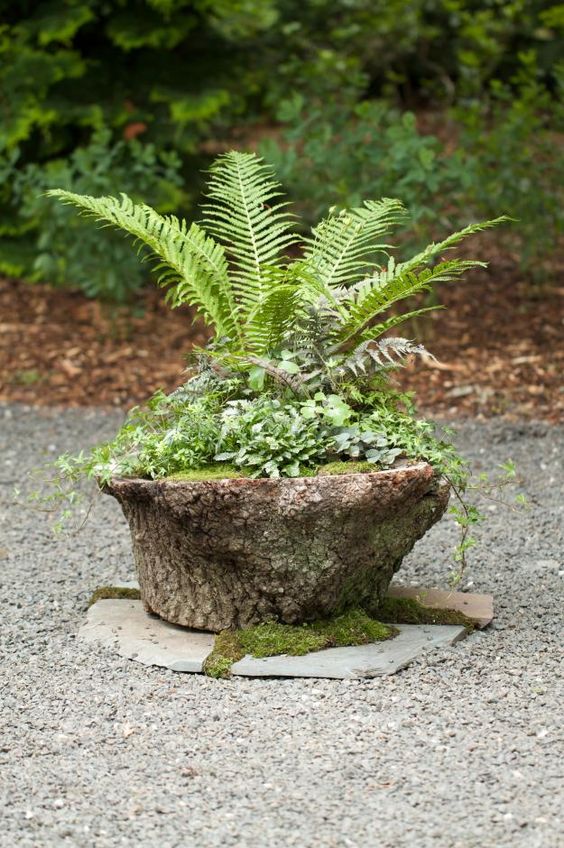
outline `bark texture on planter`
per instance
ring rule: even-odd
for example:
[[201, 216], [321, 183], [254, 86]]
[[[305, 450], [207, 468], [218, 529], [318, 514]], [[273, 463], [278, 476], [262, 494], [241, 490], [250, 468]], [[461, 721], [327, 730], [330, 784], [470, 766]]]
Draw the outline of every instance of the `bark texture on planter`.
[[121, 478], [113, 480], [104, 490], [118, 499], [129, 522], [142, 597], [147, 608], [169, 622], [211, 631], [252, 625], [270, 618], [293, 624], [331, 615], [349, 605], [377, 606], [404, 557], [415, 543], [444, 513], [449, 497], [448, 484], [439, 483], [430, 465], [419, 463], [379, 472], [278, 480], [245, 478], [203, 481], [153, 481]]

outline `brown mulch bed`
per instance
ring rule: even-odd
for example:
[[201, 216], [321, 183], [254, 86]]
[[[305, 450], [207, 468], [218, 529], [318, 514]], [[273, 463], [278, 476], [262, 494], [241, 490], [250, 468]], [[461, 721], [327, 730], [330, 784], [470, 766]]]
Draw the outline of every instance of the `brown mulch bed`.
[[[133, 313], [123, 310], [113, 313], [78, 293], [3, 279], [0, 283], [0, 401], [16, 401], [30, 404], [82, 406], [89, 405], [127, 407], [143, 401], [158, 388], [170, 391], [182, 381], [185, 353], [194, 345], [206, 342], [202, 323], [194, 323], [189, 309], [169, 310], [160, 291], [150, 289], [142, 294]], [[398, 374], [402, 387], [416, 392], [420, 410], [441, 417], [467, 416], [541, 419], [554, 423], [564, 420], [564, 348], [563, 289], [555, 285], [541, 293], [527, 286], [509, 259], [499, 257], [486, 272], [474, 273], [465, 284], [440, 289], [440, 300], [450, 308], [430, 315], [416, 330], [439, 361], [434, 363], [415, 362]]]

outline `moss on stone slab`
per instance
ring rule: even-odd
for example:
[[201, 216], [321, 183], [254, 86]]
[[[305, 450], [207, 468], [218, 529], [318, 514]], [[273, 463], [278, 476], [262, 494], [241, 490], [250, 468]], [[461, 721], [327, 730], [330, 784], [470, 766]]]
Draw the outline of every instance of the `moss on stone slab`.
[[450, 609], [438, 609], [427, 606], [412, 598], [406, 598], [386, 597], [377, 607], [371, 610], [371, 614], [384, 622], [394, 624], [430, 624], [435, 625], [450, 624], [463, 626], [469, 631], [475, 629], [476, 625], [474, 621], [459, 611]]
[[244, 470], [234, 468], [234, 467], [224, 463], [209, 464], [196, 469], [190, 469], [173, 474], [164, 478], [168, 481], [199, 481], [240, 478], [249, 476]]
[[300, 625], [290, 625], [271, 621], [250, 628], [223, 631], [216, 638], [213, 650], [204, 665], [204, 672], [208, 675], [216, 678], [229, 676], [232, 664], [247, 654], [260, 658], [284, 654], [292, 656], [298, 656], [332, 647], [341, 647], [364, 644], [390, 639], [397, 635], [396, 629], [373, 619], [360, 609], [353, 609], [330, 619], [326, 619]]
[[109, 599], [119, 599], [140, 600], [140, 590], [135, 588], [108, 586], [102, 586], [94, 591], [89, 601], [88, 606], [89, 607], [100, 600]]
[[205, 661], [203, 666], [203, 670], [206, 675], [215, 678], [225, 678], [229, 677], [232, 664], [239, 660], [245, 655], [245, 651], [239, 640], [239, 631], [231, 630], [224, 630], [215, 637], [214, 646], [212, 651]]
[[378, 466], [367, 461], [335, 461], [318, 467], [317, 474], [322, 476], [327, 475], [338, 475], [356, 473], [372, 473], [378, 470]]

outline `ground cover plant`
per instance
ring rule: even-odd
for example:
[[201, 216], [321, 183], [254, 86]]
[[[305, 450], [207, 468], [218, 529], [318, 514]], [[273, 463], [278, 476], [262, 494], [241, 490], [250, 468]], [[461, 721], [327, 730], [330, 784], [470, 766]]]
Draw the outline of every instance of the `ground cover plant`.
[[459, 556], [471, 545], [468, 528], [479, 519], [479, 512], [460, 497], [469, 480], [465, 464], [449, 442], [436, 437], [432, 425], [417, 418], [409, 397], [395, 390], [391, 375], [409, 356], [432, 357], [420, 343], [390, 333], [408, 320], [439, 307], [435, 305], [400, 310], [403, 301], [483, 265], [480, 261], [445, 257], [464, 238], [506, 220], [499, 218], [464, 228], [402, 262], [395, 259], [388, 236], [407, 214], [399, 200], [384, 199], [347, 210], [334, 210], [305, 237], [300, 234], [268, 166], [254, 154], [233, 152], [220, 156], [211, 169], [202, 221], [189, 224], [172, 216], [161, 216], [148, 206], [134, 203], [126, 196], [93, 198], [58, 189], [49, 193], [106, 224], [127, 232], [155, 259], [160, 281], [172, 306], [187, 303], [196, 307], [214, 333], [210, 344], [194, 353], [194, 366], [188, 380], [169, 396], [158, 392], [144, 408], [134, 409], [113, 441], [77, 457], [61, 457], [58, 467], [64, 479], [72, 481], [82, 475], [95, 478], [103, 485], [115, 476], [165, 477], [204, 469], [204, 474], [231, 476], [235, 473], [268, 477], [311, 475], [333, 462], [367, 463], [376, 470], [393, 466], [398, 461], [427, 460], [453, 484], [461, 503], [454, 510], [464, 534]]

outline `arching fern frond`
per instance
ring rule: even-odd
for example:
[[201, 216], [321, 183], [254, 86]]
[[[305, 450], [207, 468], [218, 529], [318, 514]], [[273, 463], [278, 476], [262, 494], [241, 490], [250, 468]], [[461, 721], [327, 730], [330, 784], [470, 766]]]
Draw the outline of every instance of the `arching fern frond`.
[[317, 281], [311, 274], [306, 263], [296, 261], [285, 267], [267, 266], [262, 268], [265, 292], [248, 314], [243, 329], [245, 342], [249, 350], [263, 354], [279, 346], [288, 332], [295, 330], [296, 323], [303, 319], [307, 305], [318, 297], [317, 290]]
[[514, 220], [507, 216], [502, 216], [483, 222], [471, 224], [460, 230], [452, 234], [440, 242], [428, 245], [424, 250], [407, 261], [398, 265], [398, 270], [409, 270], [420, 267], [436, 256], [443, 253], [447, 250], [451, 249], [469, 236], [475, 234], [503, 223], [509, 222]]
[[349, 309], [349, 318], [340, 326], [339, 335], [342, 346], [349, 347], [357, 341], [368, 338], [368, 331], [376, 321], [377, 316], [389, 309], [393, 304], [423, 291], [430, 291], [437, 283], [451, 281], [458, 278], [469, 269], [476, 267], [485, 267], [485, 263], [472, 260], [453, 260], [439, 263], [433, 268], [426, 268], [420, 271], [406, 269], [404, 264], [396, 266], [391, 259], [387, 269], [377, 273], [365, 281], [360, 289], [353, 294]]
[[327, 287], [349, 286], [366, 275], [374, 265], [375, 254], [379, 251], [385, 251], [390, 245], [378, 243], [378, 239], [390, 232], [391, 228], [405, 217], [406, 211], [399, 200], [385, 198], [380, 201], [368, 201], [361, 207], [342, 211], [337, 214], [332, 214], [321, 222], [313, 231], [313, 238], [308, 239], [304, 257], [309, 264], [316, 270], [320, 278]]
[[399, 337], [388, 337], [375, 342], [371, 340], [362, 342], [334, 371], [334, 376], [338, 379], [352, 376], [357, 379], [369, 377], [378, 372], [402, 366], [405, 359], [410, 356], [415, 355], [433, 357], [422, 344], [417, 344], [407, 339]]
[[[189, 225], [173, 216], [162, 216], [146, 205], [136, 204], [126, 196], [95, 198], [57, 189], [49, 192], [103, 223], [128, 232], [156, 258], [160, 284], [167, 287], [171, 305], [193, 304], [215, 330], [216, 338], [207, 352], [213, 372], [222, 380], [248, 371], [250, 391], [256, 391], [265, 373], [278, 385], [305, 395], [316, 388], [325, 391], [340, 374], [371, 375], [397, 365], [404, 356], [424, 350], [406, 339], [382, 337], [399, 325], [438, 306], [416, 308], [397, 316], [387, 311], [400, 301], [449, 281], [484, 263], [459, 259], [445, 261], [441, 255], [468, 236], [508, 220], [504, 217], [468, 226], [399, 265], [390, 257], [385, 268], [376, 267], [378, 250], [388, 255], [389, 245], [382, 239], [406, 214], [399, 200], [367, 201], [360, 207], [330, 215], [314, 229], [301, 258], [289, 260], [286, 249], [299, 240], [291, 229], [292, 216], [280, 200], [280, 189], [269, 168], [256, 155], [234, 151], [221, 155], [211, 167], [204, 221]], [[442, 257], [432, 268], [428, 264], [436, 257]]]
[[260, 158], [253, 154], [232, 151], [218, 157], [211, 168], [207, 191], [209, 202], [202, 207], [205, 215], [202, 225], [206, 231], [225, 246], [233, 262], [233, 285], [237, 293], [240, 309], [247, 315], [268, 292], [273, 280], [266, 269], [278, 264], [281, 254], [291, 245], [298, 241], [298, 236], [291, 232], [292, 215], [285, 210], [287, 203], [275, 202], [281, 195], [279, 188], [280, 184], [273, 179], [271, 170]]
[[196, 306], [219, 335], [236, 339], [240, 334], [236, 306], [229, 279], [227, 263], [223, 247], [211, 238], [195, 223], [189, 225], [173, 216], [162, 216], [145, 204], [135, 204], [125, 193], [119, 198], [109, 196], [97, 198], [56, 189], [47, 193], [78, 207], [86, 214], [108, 225], [112, 225], [123, 230], [148, 247], [153, 255], [158, 258], [159, 283], [169, 288], [168, 297], [174, 307], [184, 303]]

